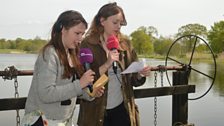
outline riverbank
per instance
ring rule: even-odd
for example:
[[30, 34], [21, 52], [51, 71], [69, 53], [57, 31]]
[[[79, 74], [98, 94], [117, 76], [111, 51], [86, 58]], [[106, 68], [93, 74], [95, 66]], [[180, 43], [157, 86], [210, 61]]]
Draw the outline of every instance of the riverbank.
[[[27, 52], [22, 50], [14, 49], [0, 49], [0, 54], [35, 54], [35, 51], [34, 53], [30, 52]], [[213, 60], [212, 55], [210, 54], [195, 53], [194, 56], [194, 60], [199, 61], [208, 61], [208, 62]], [[165, 60], [166, 56], [157, 54], [153, 54], [155, 55], [139, 55], [138, 54], [139, 58], [149, 58], [158, 59]], [[216, 57], [216, 62], [219, 63], [224, 63], [224, 51], [223, 53], [217, 54]], [[186, 57], [180, 57], [183, 58], [189, 59], [191, 55], [192, 54], [186, 54]]]
[[29, 52], [17, 49], [0, 49], [0, 54], [34, 54], [38, 52], [33, 52], [31, 51]]
[[22, 51], [24, 50], [12, 49], [0, 49], [0, 53], [3, 54], [26, 54], [28, 52]]
[[[197, 62], [205, 61], [206, 62], [213, 62], [213, 56], [210, 54], [199, 53], [195, 53], [193, 57], [193, 60]], [[166, 58], [166, 56], [162, 55], [154, 54], [156, 55], [149, 55], [151, 56], [145, 55], [138, 55], [140, 59], [141, 58], [149, 58], [158, 59], [165, 60]], [[219, 63], [224, 63], [224, 52], [216, 55], [215, 54], [216, 62]], [[187, 56], [177, 57], [173, 59], [178, 59], [189, 60], [191, 56], [191, 54], [187, 54], [185, 55]], [[173, 57], [172, 55], [171, 57]]]

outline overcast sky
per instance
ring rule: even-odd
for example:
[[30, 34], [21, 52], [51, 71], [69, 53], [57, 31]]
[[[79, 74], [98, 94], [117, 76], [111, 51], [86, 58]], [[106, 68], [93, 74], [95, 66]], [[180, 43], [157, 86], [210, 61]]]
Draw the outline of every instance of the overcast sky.
[[127, 19], [128, 25], [122, 28], [122, 32], [127, 35], [128, 35], [139, 27], [142, 26], [152, 26], [156, 27], [160, 35], [167, 36], [175, 34], [181, 26], [192, 23], [198, 23], [207, 27], [207, 29], [216, 22], [220, 21], [224, 19], [224, 0], [1, 0], [0, 7], [0, 38], [11, 39], [15, 39], [19, 37], [26, 39], [32, 39], [38, 36], [44, 39], [49, 39], [50, 35], [50, 31], [53, 24], [56, 20], [60, 13], [66, 10], [72, 9], [81, 12], [89, 24], [91, 23], [93, 17], [97, 12], [100, 7], [106, 3], [116, 1], [124, 10]]

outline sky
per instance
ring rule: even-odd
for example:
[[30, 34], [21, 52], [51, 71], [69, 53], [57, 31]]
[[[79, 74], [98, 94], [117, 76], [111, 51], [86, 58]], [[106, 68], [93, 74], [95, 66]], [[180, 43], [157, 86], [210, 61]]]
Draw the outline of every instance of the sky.
[[129, 35], [134, 31], [141, 26], [154, 26], [158, 31], [159, 35], [166, 36], [171, 36], [177, 33], [180, 27], [188, 24], [197, 23], [206, 26], [209, 31], [212, 25], [213, 26], [215, 22], [218, 22], [224, 19], [224, 0], [0, 0], [0, 38], [11, 39], [21, 38], [26, 39], [34, 39], [37, 35], [43, 39], [50, 39], [50, 34], [51, 28], [53, 24], [56, 20], [60, 13], [66, 10], [76, 10], [82, 13], [82, 14], [89, 24], [90, 25], [93, 18], [96, 14], [101, 6], [109, 2], [117, 2], [118, 5], [122, 7], [125, 13], [126, 19], [128, 24], [120, 29], [124, 34]]

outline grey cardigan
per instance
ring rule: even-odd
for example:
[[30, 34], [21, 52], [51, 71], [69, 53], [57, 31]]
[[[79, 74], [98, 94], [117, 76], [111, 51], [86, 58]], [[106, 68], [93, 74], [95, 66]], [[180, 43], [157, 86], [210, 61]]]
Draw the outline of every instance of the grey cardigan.
[[59, 58], [54, 48], [53, 47], [49, 47], [45, 52], [45, 59], [44, 61], [43, 56], [41, 53], [38, 57], [35, 64], [33, 77], [31, 86], [29, 92], [25, 107], [25, 114], [29, 113], [33, 111], [38, 110], [42, 112], [46, 117], [46, 118], [54, 120], [66, 120], [70, 118], [73, 114], [75, 108], [76, 102], [77, 97], [83, 98], [89, 100], [93, 100], [80, 86], [79, 80], [77, 78], [76, 80], [72, 82], [72, 78], [68, 79], [61, 79], [64, 69], [59, 60]]

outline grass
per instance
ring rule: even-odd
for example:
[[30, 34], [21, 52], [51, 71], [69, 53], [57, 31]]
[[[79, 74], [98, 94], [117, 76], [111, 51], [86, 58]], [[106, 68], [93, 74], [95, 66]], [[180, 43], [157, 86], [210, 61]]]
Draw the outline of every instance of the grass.
[[[195, 61], [212, 61], [213, 59], [211, 55], [212, 54], [198, 53], [194, 53], [194, 57], [193, 57]], [[5, 53], [12, 54], [19, 54], [30, 53], [22, 50], [14, 49], [0, 49], [0, 54], [7, 54]], [[165, 61], [166, 56], [162, 55], [155, 54], [153, 55], [138, 55], [139, 58], [147, 58], [162, 59], [162, 60], [164, 59]], [[218, 53], [216, 60], [216, 62], [220, 63], [224, 63], [224, 52], [219, 54]], [[186, 56], [180, 58], [189, 59], [191, 55], [191, 54], [186, 54]], [[34, 52], [29, 52], [32, 53], [36, 53]]]
[[[195, 62], [202, 62], [200, 61], [207, 62], [213, 62], [213, 55], [212, 57], [211, 53], [205, 54], [207, 53], [194, 53], [193, 60]], [[139, 58], [148, 58], [161, 59], [163, 60], [164, 59], [165, 61], [166, 57], [167, 56], [161, 55], [156, 54], [154, 55], [138, 55]], [[173, 57], [175, 59], [179, 59], [188, 61], [190, 59], [191, 55], [190, 53], [183, 56], [182, 54], [180, 57], [176, 57], [170, 56], [168, 57]], [[220, 53], [222, 54], [217, 54], [219, 55], [215, 56], [216, 58], [216, 62], [219, 63], [224, 63], [224, 53]]]
[[217, 62], [222, 63], [224, 63], [224, 52], [220, 54], [218, 54], [218, 58], [217, 59], [216, 58]]
[[14, 54], [23, 53], [27, 53], [25, 51], [16, 49], [0, 49], [0, 53], [5, 53]]

